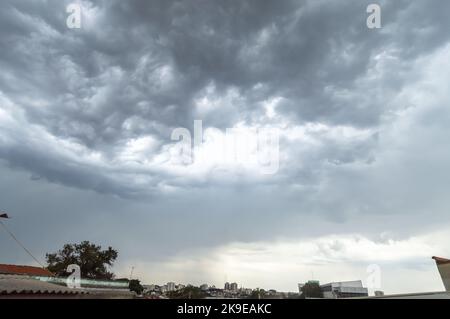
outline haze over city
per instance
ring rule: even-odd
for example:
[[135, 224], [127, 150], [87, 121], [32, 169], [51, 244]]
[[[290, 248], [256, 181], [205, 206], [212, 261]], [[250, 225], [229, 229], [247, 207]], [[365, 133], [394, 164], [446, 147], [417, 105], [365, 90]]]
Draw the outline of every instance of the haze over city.
[[[360, 279], [366, 284], [371, 264], [381, 267], [381, 290], [390, 293], [443, 290], [443, 286], [431, 256], [450, 256], [450, 150], [448, 141], [450, 120], [449, 88], [450, 78], [450, 2], [445, 0], [377, 1], [381, 10], [381, 28], [367, 28], [367, 6], [375, 1], [363, 0], [245, 1], [41, 0], [5, 0], [0, 2], [0, 208], [9, 214], [8, 226], [39, 260], [66, 244], [85, 240], [118, 249], [119, 255], [113, 269], [117, 277], [128, 277], [133, 266], [133, 275], [144, 283], [210, 284], [222, 287], [225, 282], [236, 282], [247, 288], [263, 287], [296, 292], [298, 283], [314, 279], [326, 282]], [[271, 173], [261, 172], [258, 162], [221, 162], [217, 139], [229, 129], [277, 132], [278, 145], [270, 150], [278, 166]], [[193, 163], [177, 158], [178, 147], [171, 134], [178, 128], [186, 128], [194, 136], [194, 121], [202, 121], [203, 143], [193, 150]], [[0, 231], [0, 264], [37, 264], [4, 233]], [[82, 6], [81, 28], [68, 28], [66, 7], [72, 2]], [[201, 154], [205, 161], [194, 161]]]

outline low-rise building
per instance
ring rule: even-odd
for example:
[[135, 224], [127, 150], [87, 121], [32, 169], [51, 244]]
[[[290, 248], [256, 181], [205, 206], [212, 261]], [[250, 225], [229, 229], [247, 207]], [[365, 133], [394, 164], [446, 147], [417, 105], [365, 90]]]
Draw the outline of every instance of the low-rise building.
[[368, 297], [368, 289], [364, 287], [361, 280], [356, 281], [334, 282], [319, 286], [323, 293], [324, 298], [332, 299], [343, 298], [364, 297]]

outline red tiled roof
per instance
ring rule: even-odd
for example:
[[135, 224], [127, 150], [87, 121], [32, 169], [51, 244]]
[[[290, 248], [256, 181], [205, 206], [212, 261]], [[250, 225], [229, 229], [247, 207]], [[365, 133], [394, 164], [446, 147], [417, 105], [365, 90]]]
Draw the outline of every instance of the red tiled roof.
[[434, 259], [438, 265], [446, 264], [450, 264], [450, 260], [448, 259], [443, 258], [439, 257], [434, 257], [436, 256], [432, 257], [432, 259]]
[[49, 271], [45, 269], [37, 267], [29, 266], [16, 265], [12, 265], [0, 264], [0, 274], [10, 274], [19, 275], [40, 276], [53, 276], [53, 274]]

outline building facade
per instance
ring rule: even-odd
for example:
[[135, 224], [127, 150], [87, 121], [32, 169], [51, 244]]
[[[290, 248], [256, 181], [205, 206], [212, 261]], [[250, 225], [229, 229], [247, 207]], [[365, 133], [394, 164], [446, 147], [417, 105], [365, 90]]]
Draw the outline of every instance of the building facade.
[[173, 282], [168, 282], [166, 286], [167, 292], [171, 292], [176, 290], [176, 284]]
[[323, 293], [324, 298], [333, 299], [343, 298], [366, 297], [368, 296], [368, 289], [364, 287], [361, 280], [357, 280], [358, 281], [335, 282], [322, 285], [320, 287]]

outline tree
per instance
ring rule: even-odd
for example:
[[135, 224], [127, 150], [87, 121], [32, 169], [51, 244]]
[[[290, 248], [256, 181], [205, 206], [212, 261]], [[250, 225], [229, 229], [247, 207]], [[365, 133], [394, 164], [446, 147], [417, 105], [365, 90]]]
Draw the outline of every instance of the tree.
[[264, 299], [266, 295], [266, 293], [264, 289], [263, 289], [258, 288], [254, 289], [249, 297], [249, 299]]
[[323, 293], [320, 287], [319, 283], [311, 281], [309, 282], [308, 282], [303, 286], [301, 290], [302, 292], [301, 297], [302, 299], [311, 298], [323, 298]]
[[134, 279], [129, 281], [129, 287], [130, 291], [136, 292], [138, 295], [142, 295], [144, 288], [141, 284], [139, 280]]
[[114, 274], [108, 271], [108, 267], [112, 266], [118, 255], [117, 251], [110, 247], [103, 251], [101, 247], [86, 241], [84, 241], [79, 244], [66, 244], [62, 249], [55, 253], [47, 253], [46, 255], [47, 269], [59, 276], [65, 276], [69, 275], [66, 270], [69, 265], [74, 264], [78, 265], [80, 268], [82, 278], [106, 280], [113, 279]]

